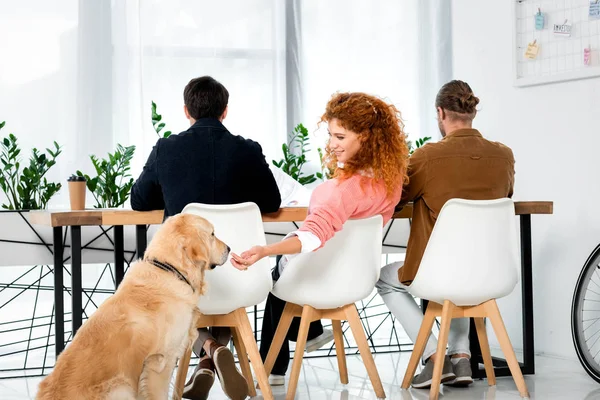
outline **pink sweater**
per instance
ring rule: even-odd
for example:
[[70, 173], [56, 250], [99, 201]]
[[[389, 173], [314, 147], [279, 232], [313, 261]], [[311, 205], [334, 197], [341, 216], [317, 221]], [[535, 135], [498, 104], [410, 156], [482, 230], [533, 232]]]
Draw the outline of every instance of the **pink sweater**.
[[400, 199], [402, 187], [402, 182], [398, 182], [398, 186], [392, 196], [388, 197], [384, 183], [380, 181], [373, 184], [371, 178], [356, 174], [345, 180], [341, 181], [334, 179], [327, 181], [315, 188], [310, 200], [308, 215], [299, 231], [310, 232], [319, 238], [322, 247], [334, 234], [342, 229], [344, 223], [349, 219], [367, 218], [379, 214], [383, 216], [384, 225], [390, 220]]

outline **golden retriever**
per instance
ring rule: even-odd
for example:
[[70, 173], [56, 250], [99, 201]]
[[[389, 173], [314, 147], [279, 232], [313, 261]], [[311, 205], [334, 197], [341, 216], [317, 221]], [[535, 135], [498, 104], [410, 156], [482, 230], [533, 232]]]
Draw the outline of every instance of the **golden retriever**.
[[[149, 245], [143, 259], [132, 265], [115, 294], [105, 301], [76, 334], [72, 342], [59, 357], [53, 372], [40, 383], [36, 399], [40, 400], [101, 399], [167, 399], [169, 384], [177, 360], [197, 337], [196, 322], [198, 315], [197, 303], [203, 292], [204, 270], [223, 264], [228, 259], [229, 247], [214, 236], [213, 226], [203, 218], [190, 214], [179, 214], [166, 220]], [[154, 260], [173, 266], [180, 272], [183, 278], [175, 272], [163, 270], [150, 262]]]

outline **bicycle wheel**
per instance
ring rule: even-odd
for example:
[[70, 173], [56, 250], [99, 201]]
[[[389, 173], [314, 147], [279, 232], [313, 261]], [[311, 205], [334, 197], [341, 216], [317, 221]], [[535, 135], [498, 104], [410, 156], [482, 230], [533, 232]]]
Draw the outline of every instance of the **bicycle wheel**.
[[573, 339], [577, 355], [587, 373], [596, 381], [600, 383], [600, 245], [598, 245], [588, 258], [579, 276], [575, 289], [572, 305], [572, 322], [571, 326]]

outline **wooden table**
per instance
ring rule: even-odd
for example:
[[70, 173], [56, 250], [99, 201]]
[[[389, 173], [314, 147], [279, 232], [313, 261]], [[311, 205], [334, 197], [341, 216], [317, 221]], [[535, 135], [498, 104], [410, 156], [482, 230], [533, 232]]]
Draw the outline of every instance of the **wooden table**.
[[[123, 225], [136, 225], [136, 252], [138, 257], [144, 254], [147, 244], [147, 225], [161, 224], [163, 220], [163, 211], [141, 212], [123, 209], [91, 209], [80, 211], [59, 211], [45, 210], [28, 212], [29, 221], [33, 224], [53, 226], [54, 281], [55, 311], [56, 320], [55, 327], [56, 339], [55, 348], [57, 357], [64, 348], [64, 311], [63, 286], [63, 246], [62, 241], [63, 227], [71, 227], [72, 301], [72, 330], [73, 336], [82, 324], [81, 235], [81, 226], [109, 225], [114, 227], [115, 279], [117, 287], [124, 277], [124, 242]], [[531, 374], [535, 373], [534, 362], [534, 331], [531, 232], [531, 214], [553, 214], [553, 202], [527, 201], [529, 202], [515, 202], [515, 213], [520, 219], [522, 303], [524, 362], [520, 364], [524, 374]], [[263, 215], [263, 222], [300, 222], [306, 218], [308, 208], [302, 207], [281, 209], [277, 212]], [[474, 377], [482, 377], [486, 374], [478, 366], [481, 357], [475, 327], [471, 326], [472, 361]], [[412, 205], [408, 205], [394, 214], [393, 219], [406, 219], [412, 217]], [[496, 368], [496, 376], [510, 375], [510, 372], [502, 360], [496, 360], [500, 367]]]

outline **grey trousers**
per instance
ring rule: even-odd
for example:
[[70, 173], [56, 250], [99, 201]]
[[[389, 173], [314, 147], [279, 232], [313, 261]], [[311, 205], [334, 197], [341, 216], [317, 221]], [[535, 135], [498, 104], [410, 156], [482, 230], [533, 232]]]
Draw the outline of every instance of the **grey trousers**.
[[[402, 267], [402, 263], [396, 262], [387, 265], [381, 269], [380, 278], [376, 285], [377, 290], [383, 300], [397, 320], [401, 323], [407, 334], [414, 343], [417, 339], [421, 324], [423, 320], [423, 313], [413, 297], [408, 291], [408, 287], [402, 284], [398, 278], [398, 270]], [[470, 322], [468, 318], [454, 318], [451, 323], [448, 341], [448, 355], [461, 354], [466, 354], [470, 355], [469, 328]], [[437, 352], [437, 339], [431, 334], [426, 345], [422, 358], [425, 362], [432, 355]]]
[[209, 339], [213, 339], [218, 343], [227, 346], [231, 339], [231, 332], [229, 328], [225, 327], [213, 327], [211, 328], [204, 328], [198, 329], [199, 335], [193, 346], [193, 350], [196, 355], [200, 357], [204, 355], [203, 348], [205, 342]]

